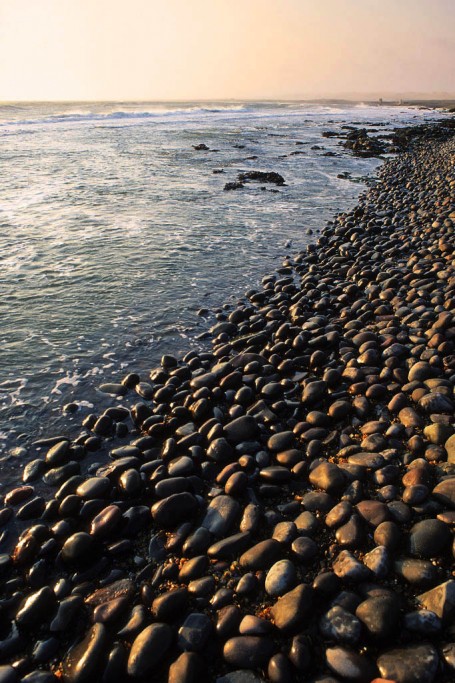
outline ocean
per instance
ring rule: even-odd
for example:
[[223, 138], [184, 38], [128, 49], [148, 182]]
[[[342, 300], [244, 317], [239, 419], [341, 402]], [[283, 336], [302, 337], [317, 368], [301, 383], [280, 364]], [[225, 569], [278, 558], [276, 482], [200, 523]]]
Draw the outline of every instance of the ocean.
[[[323, 138], [322, 132], [348, 125], [372, 128], [382, 135], [394, 127], [441, 117], [440, 111], [361, 104], [278, 102], [0, 104], [0, 455], [5, 486], [17, 477], [17, 453], [22, 465], [34, 439], [61, 434], [76, 435], [85, 416], [117, 401], [97, 391], [99, 383], [117, 381], [133, 370], [145, 378], [164, 353], [183, 354], [191, 348], [210, 348], [205, 334], [220, 308], [236, 302], [246, 290], [257, 287], [263, 276], [275, 269], [286, 255], [304, 249], [336, 212], [352, 207], [365, 187], [365, 177], [374, 178], [380, 160], [351, 157], [334, 138]], [[224, 191], [224, 184], [235, 181], [238, 173], [253, 169], [278, 172], [285, 178], [285, 187], [250, 182], [243, 190]], [[68, 414], [63, 407], [72, 401], [78, 411]], [[210, 149], [195, 150], [201, 143]], [[337, 177], [349, 172], [351, 179]]]

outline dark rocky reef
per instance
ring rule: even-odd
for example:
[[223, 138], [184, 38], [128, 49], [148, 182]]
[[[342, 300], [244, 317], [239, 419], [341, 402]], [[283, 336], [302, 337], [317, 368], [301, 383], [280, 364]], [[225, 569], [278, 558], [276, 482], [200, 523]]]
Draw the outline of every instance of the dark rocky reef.
[[285, 180], [279, 173], [275, 172], [265, 172], [253, 170], [254, 171], [247, 171], [239, 174], [237, 179], [241, 182], [256, 181], [263, 183], [272, 183], [276, 185], [281, 186], [285, 184]]

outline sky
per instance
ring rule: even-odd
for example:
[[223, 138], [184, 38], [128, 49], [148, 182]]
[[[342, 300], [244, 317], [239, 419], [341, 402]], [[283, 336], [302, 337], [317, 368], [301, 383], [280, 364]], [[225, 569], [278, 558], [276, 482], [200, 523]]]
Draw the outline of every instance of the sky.
[[419, 94], [455, 96], [455, 0], [0, 0], [0, 101], [30, 100], [137, 100], [258, 99], [302, 99], [316, 97], [372, 95], [376, 96]]

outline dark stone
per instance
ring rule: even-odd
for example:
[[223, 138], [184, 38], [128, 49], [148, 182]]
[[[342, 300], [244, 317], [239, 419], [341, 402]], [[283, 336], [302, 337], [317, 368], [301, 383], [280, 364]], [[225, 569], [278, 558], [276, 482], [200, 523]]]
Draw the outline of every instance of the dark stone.
[[142, 678], [153, 672], [166, 655], [172, 642], [172, 630], [168, 625], [160, 623], [153, 623], [140, 632], [132, 644], [128, 660], [127, 668], [128, 674], [134, 678]]
[[56, 602], [55, 593], [47, 586], [28, 596], [21, 605], [19, 610], [16, 615], [16, 621], [18, 625], [28, 627], [33, 626], [39, 622], [48, 620], [52, 615]]
[[198, 509], [198, 503], [195, 497], [191, 494], [187, 492], [183, 492], [172, 495], [154, 504], [152, 508], [152, 515], [155, 522], [159, 525], [165, 528], [173, 527], [193, 516]]
[[231, 666], [236, 667], [241, 667], [247, 669], [254, 669], [266, 667], [271, 656], [273, 655], [275, 648], [273, 641], [266, 637], [248, 636], [239, 636], [230, 639], [224, 644], [223, 653], [224, 660]]
[[409, 544], [409, 550], [412, 555], [429, 559], [441, 555], [448, 547], [451, 542], [451, 534], [449, 529], [445, 523], [435, 519], [428, 519], [417, 523], [410, 529]]
[[179, 630], [178, 635], [178, 644], [181, 649], [195, 652], [199, 652], [203, 650], [213, 631], [213, 626], [209, 617], [202, 613], [191, 613], [186, 618]]
[[230, 531], [237, 515], [239, 514], [240, 506], [238, 502], [229, 496], [225, 495], [221, 495], [215, 497], [208, 506], [205, 516], [200, 525], [207, 529], [216, 536], [221, 537]]
[[271, 608], [270, 612], [275, 625], [279, 630], [285, 633], [291, 633], [296, 631], [311, 613], [313, 598], [313, 592], [310, 586], [300, 583], [297, 587], [282, 596]]
[[369, 598], [360, 604], [356, 610], [356, 615], [364, 625], [371, 636], [375, 638], [386, 638], [392, 636], [399, 629], [400, 623], [400, 618], [399, 601], [395, 598], [387, 598], [385, 595], [380, 597], [373, 597]]
[[370, 683], [377, 673], [377, 669], [374, 663], [367, 657], [345, 647], [339, 646], [326, 649], [326, 658], [329, 668], [336, 674], [353, 683]]
[[434, 646], [428, 643], [423, 643], [390, 650], [380, 655], [377, 661], [378, 667], [383, 678], [394, 680], [397, 683], [432, 683], [435, 679], [436, 674], [439, 662], [439, 656]]
[[208, 548], [207, 553], [209, 557], [226, 560], [227, 559], [232, 559], [240, 554], [248, 545], [250, 541], [250, 536], [249, 532], [241, 532], [219, 541]]
[[246, 415], [234, 419], [223, 427], [227, 439], [230, 443], [237, 444], [246, 441], [253, 440], [257, 435], [259, 430], [257, 421], [251, 416]]
[[188, 599], [188, 592], [186, 588], [182, 587], [163, 593], [154, 599], [151, 610], [153, 615], [157, 620], [166, 621], [181, 613], [187, 605]]
[[328, 462], [327, 463], [323, 463], [311, 471], [309, 478], [311, 483], [317, 488], [321, 489], [331, 494], [338, 492], [346, 486], [346, 480], [343, 471], [335, 464]]
[[102, 624], [97, 623], [90, 629], [85, 637], [81, 642], [70, 649], [63, 662], [62, 668], [65, 680], [69, 683], [91, 683], [91, 681], [96, 680], [96, 673], [100, 670], [103, 663], [107, 656], [107, 650], [108, 638], [106, 627]]
[[267, 569], [279, 558], [282, 552], [282, 547], [280, 543], [273, 539], [266, 539], [253, 546], [240, 557], [240, 566], [249, 569]]
[[319, 627], [322, 634], [327, 639], [351, 645], [355, 645], [360, 639], [362, 631], [361, 623], [358, 618], [337, 604], [329, 610], [320, 620]]
[[451, 579], [418, 596], [418, 600], [426, 609], [435, 613], [438, 617], [444, 621], [449, 621], [455, 614], [455, 581]]
[[84, 532], [77, 532], [68, 538], [65, 542], [62, 549], [62, 558], [65, 562], [72, 563], [76, 563], [80, 561], [88, 559], [91, 555], [95, 547], [95, 542], [92, 536]]

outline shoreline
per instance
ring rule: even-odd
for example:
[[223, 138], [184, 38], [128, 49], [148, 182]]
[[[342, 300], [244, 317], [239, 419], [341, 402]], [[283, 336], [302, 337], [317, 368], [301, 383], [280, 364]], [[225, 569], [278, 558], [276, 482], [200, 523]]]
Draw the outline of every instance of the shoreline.
[[[230, 315], [219, 314], [213, 330], [213, 352], [190, 352], [180, 361], [168, 355], [146, 381], [132, 375], [106, 390], [118, 396], [138, 394], [132, 411], [117, 406], [84, 421], [90, 434], [73, 442], [46, 440], [47, 456], [26, 466], [25, 486], [8, 493], [0, 518], [6, 525], [12, 517], [32, 525], [9, 556], [0, 556], [4, 582], [1, 603], [4, 618], [18, 623], [0, 643], [0, 663], [19, 661], [15, 680], [40, 681], [26, 675], [39, 667], [61, 672], [66, 682], [104, 681], [216, 681], [355, 681], [368, 683], [379, 674], [400, 683], [450, 681], [455, 669], [455, 634], [449, 622], [455, 612], [455, 583], [451, 582], [451, 529], [454, 523], [455, 439], [452, 425], [454, 405], [453, 231], [455, 216], [454, 140], [446, 124], [431, 124], [410, 130], [407, 142], [421, 139], [416, 150], [386, 162], [379, 170], [379, 183], [362, 196], [354, 209], [338, 215], [323, 231], [316, 245], [285, 261], [275, 274], [264, 277], [262, 291], [251, 290]], [[81, 476], [81, 463], [101, 446], [112, 448], [113, 434], [132, 443], [110, 451], [112, 463], [91, 468]], [[44, 473], [44, 482], [57, 492], [49, 501], [33, 488]], [[30, 656], [30, 641], [49, 641], [38, 658]], [[235, 679], [229, 671], [254, 670]], [[446, 653], [438, 646], [453, 643]]]

